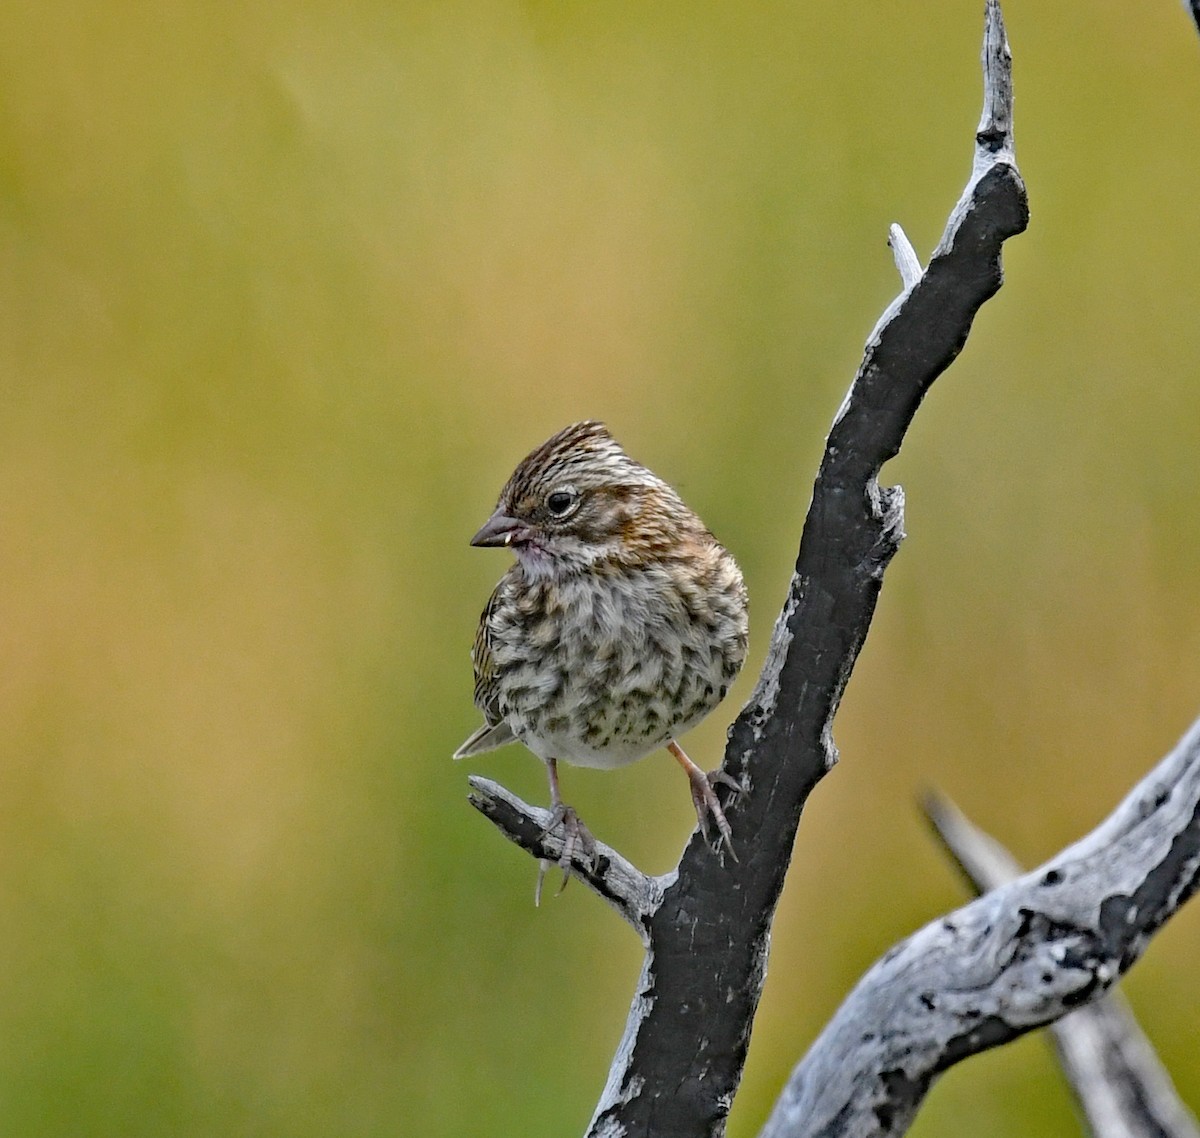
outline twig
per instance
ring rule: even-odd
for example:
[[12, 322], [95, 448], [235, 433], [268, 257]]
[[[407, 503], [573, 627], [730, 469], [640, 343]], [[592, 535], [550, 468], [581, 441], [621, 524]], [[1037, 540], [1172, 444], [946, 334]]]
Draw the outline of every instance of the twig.
[[[664, 884], [671, 878], [654, 878], [646, 875], [611, 847], [597, 841], [590, 862], [581, 852], [574, 855], [571, 871], [629, 922], [645, 944], [648, 940], [649, 919], [660, 903]], [[471, 776], [468, 781], [473, 791], [468, 801], [513, 841], [540, 859], [557, 862], [563, 850], [562, 831], [546, 829], [551, 817], [550, 811], [529, 805], [494, 781], [478, 776]]]
[[903, 288], [907, 290], [912, 287], [921, 279], [921, 269], [919, 260], [911, 243], [900, 225], [894, 222], [889, 228], [889, 244], [892, 249], [897, 269], [901, 277]]

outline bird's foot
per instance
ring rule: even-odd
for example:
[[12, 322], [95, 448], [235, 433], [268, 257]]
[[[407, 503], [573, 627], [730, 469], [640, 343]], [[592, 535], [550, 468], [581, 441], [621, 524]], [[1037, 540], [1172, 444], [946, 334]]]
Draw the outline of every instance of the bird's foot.
[[[570, 869], [577, 850], [583, 859], [590, 864], [595, 861], [596, 841], [573, 808], [560, 802], [553, 806], [550, 818], [542, 831], [545, 836], [561, 824], [563, 830], [563, 847], [556, 864], [563, 872], [563, 880], [555, 895], [560, 895], [570, 879]], [[540, 905], [543, 882], [550, 863], [547, 859], [539, 859], [539, 869], [535, 892], [535, 906]]]
[[714, 789], [715, 785], [722, 785], [740, 793], [744, 788], [734, 778], [721, 769], [706, 773], [694, 766], [687, 770], [692, 798], [700, 828], [706, 842], [710, 840], [709, 818], [714, 822], [726, 848], [735, 862], [739, 861], [733, 846], [730, 827]]

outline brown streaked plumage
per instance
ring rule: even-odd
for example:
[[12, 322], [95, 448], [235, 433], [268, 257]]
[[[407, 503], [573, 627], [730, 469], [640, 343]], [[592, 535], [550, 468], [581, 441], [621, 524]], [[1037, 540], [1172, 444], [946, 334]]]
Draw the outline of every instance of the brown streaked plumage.
[[518, 558], [499, 581], [482, 614], [474, 646], [475, 702], [486, 722], [454, 754], [461, 759], [519, 739], [548, 765], [554, 826], [561, 822], [567, 834], [561, 864], [565, 870], [577, 845], [587, 850], [592, 839], [559, 792], [557, 761], [602, 768], [622, 766], [665, 746], [687, 771], [701, 828], [712, 818], [732, 856], [730, 829], [708, 777], [692, 763], [674, 741], [717, 706], [743, 664], [747, 646], [747, 597], [738, 565], [672, 488], [624, 452], [601, 422], [584, 421], [565, 428], [524, 458], [503, 488], [495, 512], [471, 541], [474, 546], [510, 546]]

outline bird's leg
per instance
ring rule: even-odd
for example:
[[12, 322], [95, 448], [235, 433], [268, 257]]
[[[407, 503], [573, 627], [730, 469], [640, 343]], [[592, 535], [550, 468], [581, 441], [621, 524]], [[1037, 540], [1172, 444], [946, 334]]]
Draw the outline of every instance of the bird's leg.
[[714, 784], [722, 784], [739, 791], [743, 789], [731, 776], [720, 770], [706, 774], [689, 758], [676, 741], [672, 740], [667, 744], [667, 749], [682, 767], [689, 778], [691, 793], [701, 831], [706, 841], [709, 837], [708, 818], [712, 817], [728, 851], [736, 862], [738, 859], [733, 847], [730, 827], [713, 788]]
[[[589, 861], [594, 859], [595, 840], [579, 818], [575, 810], [563, 802], [559, 786], [556, 759], [550, 758], [546, 760], [551, 798], [551, 816], [543, 831], [544, 835], [561, 823], [564, 831], [563, 848], [556, 864], [563, 870], [563, 881], [558, 891], [560, 895], [569, 880], [572, 858], [577, 848]], [[539, 871], [535, 891], [535, 905], [539, 905], [544, 877], [550, 863], [545, 859], [539, 859]]]

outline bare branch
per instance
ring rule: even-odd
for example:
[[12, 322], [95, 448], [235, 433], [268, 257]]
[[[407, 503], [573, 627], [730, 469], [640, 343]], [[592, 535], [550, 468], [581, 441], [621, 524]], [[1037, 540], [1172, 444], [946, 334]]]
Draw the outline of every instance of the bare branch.
[[1116, 991], [1053, 1025], [1052, 1032], [1062, 1066], [1094, 1138], [1197, 1138], [1200, 1134], [1194, 1116], [1180, 1100], [1170, 1078], [1121, 994]]
[[[579, 851], [572, 858], [571, 872], [609, 904], [630, 923], [644, 943], [648, 943], [649, 920], [661, 902], [663, 886], [674, 877], [653, 878], [645, 874], [611, 847], [597, 841], [591, 862]], [[470, 803], [488, 818], [512, 841], [540, 859], [557, 862], [563, 850], [563, 839], [558, 831], [546, 831], [551, 815], [549, 810], [529, 805], [494, 781], [478, 776], [471, 776], [468, 780], [473, 792], [469, 797]]]
[[1012, 59], [998, 0], [988, 0], [984, 43], [982, 53], [984, 92], [984, 104], [976, 136], [976, 168], [980, 176], [986, 171], [987, 163], [984, 156], [988, 153], [995, 155], [1004, 154], [1011, 158], [1014, 152], [1013, 123]]
[[[1196, 1121], [1178, 1097], [1170, 1079], [1122, 995], [1115, 991], [1049, 1025], [1067, 1078], [1094, 1138], [1200, 1138]], [[968, 821], [949, 800], [931, 794], [925, 804], [926, 812], [946, 847], [972, 886], [981, 893], [1005, 884], [1021, 875], [1019, 865], [999, 843]]]
[[938, 836], [971, 887], [981, 894], [1018, 878], [1024, 872], [1016, 859], [995, 839], [971, 823], [949, 799], [932, 791], [924, 798], [923, 809]]
[[883, 574], [902, 538], [903, 494], [877, 484], [878, 470], [896, 453], [925, 392], [962, 349], [977, 310], [1001, 285], [1000, 247], [1028, 224], [1025, 190], [1012, 157], [1009, 62], [998, 3], [988, 3], [985, 120], [996, 126], [977, 138], [972, 178], [927, 269], [892, 305], [871, 337], [855, 380], [830, 432], [804, 528], [794, 575], [756, 689], [732, 728], [724, 767], [747, 791], [725, 805], [741, 862], [720, 859], [694, 834], [650, 924], [650, 948], [623, 1038], [590, 1128], [590, 1135], [720, 1136], [741, 1072], [765, 971], [770, 928], [803, 806], [811, 789], [837, 760], [830, 725], [871, 621]]
[[903, 1135], [934, 1079], [954, 1063], [1058, 1019], [1103, 994], [1140, 956], [1153, 935], [1200, 885], [1200, 724], [1198, 720], [1174, 751], [1136, 787], [1104, 824], [1042, 867], [988, 893], [948, 917], [933, 922], [890, 951], [868, 971], [795, 1070], [760, 1138], [803, 1138], [834, 1133], [849, 1138]]

